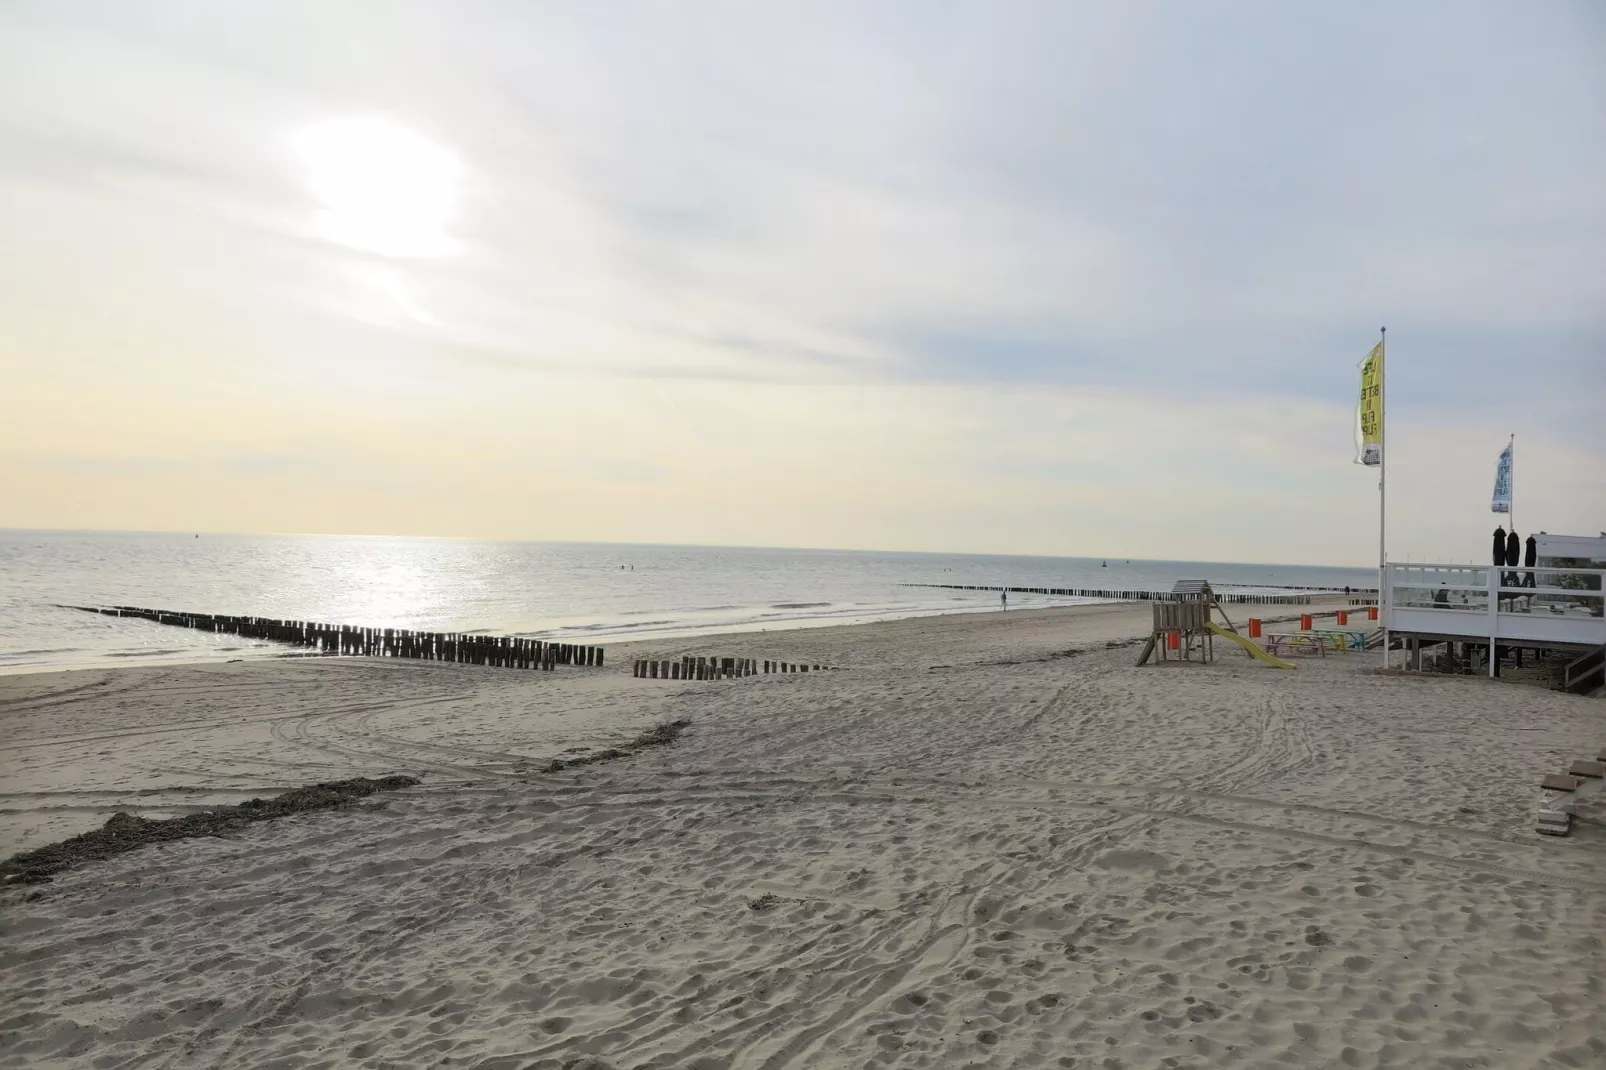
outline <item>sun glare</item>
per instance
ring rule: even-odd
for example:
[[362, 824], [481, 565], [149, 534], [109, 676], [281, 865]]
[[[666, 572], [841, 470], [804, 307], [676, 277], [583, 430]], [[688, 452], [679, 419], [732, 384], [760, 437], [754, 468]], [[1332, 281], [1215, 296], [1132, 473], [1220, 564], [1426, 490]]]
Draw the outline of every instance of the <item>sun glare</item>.
[[333, 119], [306, 128], [295, 135], [295, 148], [305, 169], [308, 186], [321, 206], [317, 219], [318, 230], [328, 239], [368, 252], [391, 256], [436, 256], [451, 250], [449, 228], [457, 208], [462, 165], [458, 155], [403, 125], [377, 116]]

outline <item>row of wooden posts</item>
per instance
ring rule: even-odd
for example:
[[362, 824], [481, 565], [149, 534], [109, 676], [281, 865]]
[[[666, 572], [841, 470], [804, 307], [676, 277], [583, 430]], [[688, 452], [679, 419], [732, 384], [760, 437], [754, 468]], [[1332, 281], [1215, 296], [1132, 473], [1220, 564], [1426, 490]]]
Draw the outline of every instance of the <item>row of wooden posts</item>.
[[67, 607], [109, 616], [138, 618], [162, 624], [290, 644], [333, 655], [410, 658], [508, 668], [550, 670], [560, 666], [603, 667], [604, 648], [517, 637], [326, 624], [317, 622], [171, 611], [128, 606], [102, 607], [73, 606]]
[[633, 676], [639, 678], [702, 680], [737, 678], [761, 674], [827, 671], [826, 666], [745, 658], [684, 656], [676, 660], [641, 659], [633, 662]]
[[[1056, 596], [1096, 598], [1124, 601], [1176, 601], [1178, 596], [1171, 592], [1135, 590], [1092, 589], [913, 583], [906, 583], [901, 586], [962, 590], [989, 591]], [[1233, 594], [1215, 593], [1218, 602], [1263, 605], [1290, 605], [1309, 604], [1313, 598], [1310, 592], [1285, 594]]]

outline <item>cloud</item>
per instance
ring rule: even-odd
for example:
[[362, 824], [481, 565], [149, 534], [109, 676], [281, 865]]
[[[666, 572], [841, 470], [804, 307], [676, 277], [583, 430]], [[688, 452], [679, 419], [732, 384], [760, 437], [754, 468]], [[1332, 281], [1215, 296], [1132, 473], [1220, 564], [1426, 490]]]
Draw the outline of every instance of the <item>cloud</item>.
[[[1367, 499], [1346, 462], [1355, 363], [1388, 325], [1394, 478], [1424, 501], [1451, 486], [1475, 515], [1490, 456], [1516, 430], [1542, 507], [1594, 529], [1606, 499], [1591, 473], [1606, 469], [1606, 274], [1606, 144], [1594, 135], [1606, 113], [1606, 21], [1590, 3], [1519, 12], [1491, 2], [1427, 12], [1365, 2], [1322, 11], [1278, 5], [1012, 3], [982, 10], [921, 4], [772, 6], [350, 4], [11, 4], [0, 16], [0, 62], [13, 89], [0, 106], [0, 281], [9, 307], [0, 455], [81, 458], [57, 476], [112, 481], [128, 457], [243, 458], [232, 470], [263, 502], [195, 503], [212, 527], [305, 527], [414, 530], [450, 515], [453, 533], [1086, 552], [1365, 560]], [[442, 255], [392, 258], [346, 247], [327, 233], [296, 134], [346, 120], [413, 132], [460, 162]], [[572, 495], [571, 511], [526, 506], [461, 464], [535, 451], [556, 470], [592, 471], [596, 484], [532, 477], [527, 492]], [[354, 495], [359, 472], [291, 463], [328, 447], [343, 459], [407, 455], [422, 511], [397, 484]], [[62, 511], [115, 526], [129, 505], [104, 481], [97, 514], [29, 479], [25, 515], [45, 524]], [[1460, 547], [1449, 498], [1439, 510], [1397, 514], [1411, 545]], [[703, 495], [709, 473], [792, 488], [747, 503]], [[1185, 508], [1193, 536], [1163, 519]], [[407, 215], [387, 188], [388, 219]]]
[[82, 456], [46, 456], [26, 458], [27, 465], [46, 472], [75, 476], [141, 480], [165, 477], [194, 467], [193, 462], [178, 458]]

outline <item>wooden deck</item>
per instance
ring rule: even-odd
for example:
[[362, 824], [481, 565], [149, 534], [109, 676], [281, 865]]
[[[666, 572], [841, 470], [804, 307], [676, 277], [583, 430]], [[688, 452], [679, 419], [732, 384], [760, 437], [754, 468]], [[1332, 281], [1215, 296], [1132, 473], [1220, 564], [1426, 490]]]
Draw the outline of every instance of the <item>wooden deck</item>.
[[[1602, 588], [1606, 570], [1389, 563], [1381, 616], [1387, 635], [1421, 643], [1472, 643], [1507, 648], [1574, 650], [1582, 653], [1606, 648], [1606, 608]], [[1490, 659], [1491, 675], [1496, 675], [1497, 661]]]

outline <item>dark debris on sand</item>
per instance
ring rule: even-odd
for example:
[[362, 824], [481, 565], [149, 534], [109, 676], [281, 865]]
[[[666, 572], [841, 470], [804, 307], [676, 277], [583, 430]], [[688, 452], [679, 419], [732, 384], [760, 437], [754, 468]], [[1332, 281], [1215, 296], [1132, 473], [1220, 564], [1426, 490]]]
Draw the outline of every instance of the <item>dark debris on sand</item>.
[[102, 860], [152, 844], [192, 838], [224, 836], [239, 831], [250, 824], [298, 813], [340, 809], [376, 792], [397, 790], [419, 784], [418, 778], [394, 775], [375, 779], [356, 778], [301, 787], [268, 799], [254, 798], [235, 805], [169, 819], [148, 819], [122, 812], [116, 813], [100, 828], [55, 844], [20, 853], [0, 863], [0, 885], [49, 883], [54, 875], [84, 862]]
[[544, 767], [544, 772], [553, 773], [571, 768], [596, 764], [620, 759], [645, 749], [672, 744], [681, 733], [692, 723], [690, 719], [682, 719], [661, 723], [644, 732], [635, 739], [618, 747], [613, 747], [572, 759], [554, 759]]

